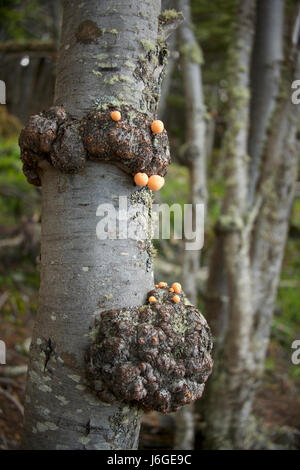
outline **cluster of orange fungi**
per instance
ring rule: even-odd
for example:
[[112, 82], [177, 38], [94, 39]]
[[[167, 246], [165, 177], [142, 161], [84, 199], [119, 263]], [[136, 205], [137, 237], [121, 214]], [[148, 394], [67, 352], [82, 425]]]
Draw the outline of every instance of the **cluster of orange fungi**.
[[[181, 284], [177, 282], [176, 282], [172, 284], [173, 285], [169, 288], [169, 292], [171, 292], [177, 294], [181, 293], [182, 289]], [[154, 288], [159, 288], [168, 287], [168, 284], [165, 282], [160, 282], [154, 286], [156, 287]], [[179, 295], [174, 295], [172, 299], [173, 302], [175, 303], [179, 303], [180, 301], [181, 300]], [[158, 302], [155, 296], [151, 296], [148, 298], [149, 304]]]
[[[159, 175], [151, 175], [150, 177], [145, 173], [137, 173], [134, 177], [135, 184], [142, 187], [147, 185], [150, 190], [156, 191], [160, 190], [163, 186], [165, 182], [164, 178]], [[164, 125], [162, 121], [158, 120], [154, 120], [151, 125], [151, 129], [154, 134], [160, 134], [164, 129]], [[121, 112], [114, 110], [116, 111], [112, 111], [110, 115], [111, 119], [117, 122], [121, 120]]]

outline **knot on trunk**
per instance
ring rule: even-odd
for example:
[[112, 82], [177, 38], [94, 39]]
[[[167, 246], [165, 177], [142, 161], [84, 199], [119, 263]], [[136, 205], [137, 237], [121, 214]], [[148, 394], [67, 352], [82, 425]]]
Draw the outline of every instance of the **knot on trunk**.
[[116, 108], [108, 105], [105, 110], [95, 110], [90, 112], [80, 120], [74, 119], [67, 115], [63, 107], [52, 107], [47, 111], [31, 117], [28, 124], [21, 132], [19, 142], [23, 164], [23, 171], [29, 183], [40, 186], [41, 182], [39, 171], [40, 164], [44, 159], [64, 173], [76, 173], [83, 169], [87, 159], [99, 161], [113, 162], [131, 175], [139, 172], [143, 172], [150, 176], [154, 174], [165, 176], [170, 160], [168, 138], [165, 130], [159, 134], [154, 134], [151, 130], [152, 120], [146, 115], [129, 106], [117, 107], [121, 114], [121, 119], [117, 122], [112, 119], [110, 115]]
[[196, 308], [188, 303], [183, 293], [179, 295], [181, 301], [177, 304], [172, 301], [173, 295], [167, 287], [154, 290], [148, 293], [148, 297], [155, 296], [157, 303], [134, 307], [105, 311], [95, 320], [94, 340], [86, 355], [88, 381], [101, 400], [109, 402], [116, 400], [122, 401], [146, 410], [155, 410], [165, 413], [172, 412], [200, 398], [203, 392], [205, 383], [212, 369], [213, 361], [211, 357], [212, 345], [211, 333], [206, 320]]

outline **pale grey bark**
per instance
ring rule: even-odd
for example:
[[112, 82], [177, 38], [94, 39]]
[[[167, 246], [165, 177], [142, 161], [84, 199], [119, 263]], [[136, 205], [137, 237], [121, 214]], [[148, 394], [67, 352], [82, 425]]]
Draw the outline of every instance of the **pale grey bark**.
[[[92, 0], [87, 2], [67, 2], [68, 10], [64, 8], [64, 16], [59, 60], [57, 68], [56, 93], [56, 103], [60, 105], [66, 105], [70, 114], [75, 117], [79, 117], [94, 106], [100, 99], [107, 102], [111, 101], [133, 105], [142, 111], [156, 113], [159, 89], [154, 93], [156, 82], [161, 79], [162, 65], [158, 64], [148, 82], [146, 76], [142, 77], [138, 74], [136, 68], [140, 62], [140, 57], [145, 60], [148, 53], [155, 48], [158, 35], [158, 17], [161, 5], [160, 0], [126, 1], [114, 5], [110, 0], [102, 0], [97, 2]], [[76, 36], [77, 28], [85, 20], [94, 21], [99, 29], [98, 35], [91, 44], [85, 44], [79, 41]]]
[[281, 65], [283, 50], [283, 30], [284, 0], [259, 0], [257, 4], [256, 31], [252, 58], [251, 71], [251, 101], [250, 114], [249, 153], [251, 159], [249, 173], [249, 207], [251, 207], [254, 201], [256, 188], [261, 169], [261, 163], [264, 144], [266, 142], [268, 125], [275, 107], [279, 86]]
[[[135, 206], [130, 198], [136, 190], [130, 176], [111, 164], [88, 162], [85, 170], [75, 175], [65, 175], [45, 164], [42, 170], [42, 224], [41, 279], [38, 314], [32, 340], [31, 357], [27, 384], [23, 449], [132, 449], [137, 448], [141, 414], [137, 409], [118, 403], [110, 405], [101, 402], [87, 388], [84, 365], [84, 354], [91, 341], [89, 334], [95, 316], [103, 310], [143, 304], [147, 292], [154, 286], [150, 253], [139, 248], [138, 241], [117, 239], [97, 240], [96, 227], [99, 218], [95, 215], [98, 205], [109, 202], [118, 208], [118, 196], [128, 196], [130, 207]], [[137, 109], [155, 115], [158, 96], [151, 94], [153, 86], [159, 90], [162, 65], [158, 63], [149, 73], [149, 79], [147, 83], [133, 73], [147, 53], [145, 46], [156, 43], [158, 35], [158, 16], [160, 12], [160, 1], [127, 0], [114, 5], [108, 0], [79, 1], [65, 1], [60, 53], [57, 70], [56, 104], [63, 105], [72, 116], [80, 117], [100, 100], [107, 103], [115, 100], [133, 105]], [[151, 201], [146, 195], [137, 208], [138, 217], [132, 222], [149, 241], [151, 221], [149, 213]], [[85, 20], [93, 20], [104, 33], [87, 45], [76, 41], [77, 28]]]

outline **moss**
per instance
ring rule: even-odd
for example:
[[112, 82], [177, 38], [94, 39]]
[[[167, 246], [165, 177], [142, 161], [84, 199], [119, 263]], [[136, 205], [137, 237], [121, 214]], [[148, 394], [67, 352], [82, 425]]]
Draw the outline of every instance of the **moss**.
[[109, 55], [106, 53], [101, 53], [99, 54], [94, 56], [93, 58], [97, 59], [98, 60], [103, 60], [109, 58]]
[[125, 66], [129, 68], [134, 68], [135, 66], [136, 65], [132, 62], [128, 60], [127, 59], [124, 63], [124, 67]]
[[230, 212], [232, 213], [221, 215], [217, 224], [218, 229], [224, 231], [228, 232], [235, 231], [242, 231], [245, 225], [243, 220], [238, 214], [233, 211]]
[[120, 79], [118, 75], [114, 75], [109, 78], [107, 77], [104, 78], [104, 83], [108, 85], [113, 85], [118, 82], [120, 81]]
[[92, 73], [97, 76], [100, 77], [102, 76], [102, 73], [96, 70], [93, 70]]
[[120, 76], [120, 81], [128, 83], [134, 83], [134, 82], [130, 77], [123, 75]]
[[142, 40], [141, 43], [144, 49], [147, 53], [152, 51], [153, 52], [157, 51], [156, 50], [156, 44], [150, 41], [146, 40]]
[[163, 22], [168, 22], [182, 17], [182, 13], [177, 11], [174, 9], [168, 9], [170, 10], [165, 10], [159, 15], [159, 19]]

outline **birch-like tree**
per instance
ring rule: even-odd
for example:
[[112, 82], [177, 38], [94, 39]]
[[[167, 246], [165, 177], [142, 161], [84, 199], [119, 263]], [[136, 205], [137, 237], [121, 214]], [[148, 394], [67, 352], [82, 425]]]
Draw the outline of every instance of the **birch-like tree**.
[[[42, 182], [42, 211], [41, 278], [38, 313], [32, 339], [26, 396], [23, 449], [135, 449], [138, 443], [141, 412], [136, 407], [118, 403], [108, 405], [98, 399], [88, 389], [86, 381], [85, 354], [91, 341], [90, 334], [95, 316], [103, 310], [142, 305], [148, 292], [153, 286], [151, 243], [151, 196], [146, 190], [136, 198], [132, 177], [111, 163], [89, 159], [82, 170], [73, 174], [65, 173], [44, 159], [36, 170], [26, 164], [29, 152], [23, 154], [24, 170], [30, 182]], [[65, 112], [59, 107], [43, 121], [43, 128], [39, 127], [38, 136], [48, 131], [50, 140], [54, 146], [52, 133], [63, 126], [64, 137], [56, 147], [58, 158], [68, 155], [64, 165], [69, 165], [79, 157], [82, 143], [72, 125], [72, 121], [82, 119], [90, 110], [103, 109], [107, 106], [128, 106], [151, 119], [155, 118], [166, 54], [165, 39], [173, 19], [159, 21], [161, 0], [112, 2], [108, 0], [83, 2], [65, 0], [63, 4], [63, 20], [56, 81], [55, 105], [63, 107], [70, 118], [65, 126]], [[118, 211], [119, 196], [127, 197], [129, 209], [136, 209], [137, 217], [132, 219], [133, 229], [139, 230], [143, 242], [115, 237], [99, 240], [96, 236], [96, 227], [102, 212], [96, 209], [103, 204], [114, 206], [119, 223], [123, 213]], [[43, 149], [49, 149], [46, 135]], [[56, 124], [49, 124], [55, 113]]]

